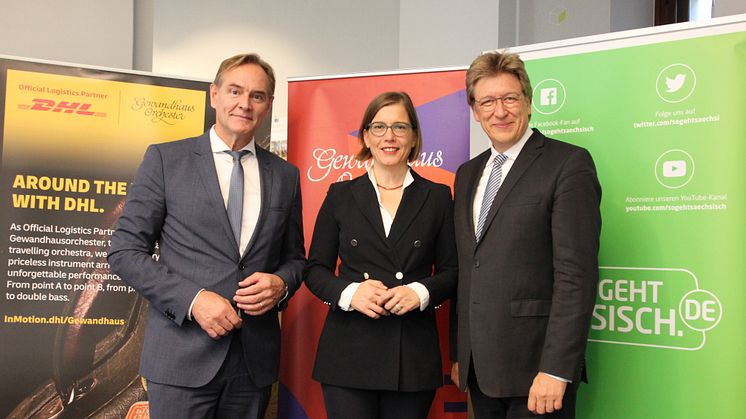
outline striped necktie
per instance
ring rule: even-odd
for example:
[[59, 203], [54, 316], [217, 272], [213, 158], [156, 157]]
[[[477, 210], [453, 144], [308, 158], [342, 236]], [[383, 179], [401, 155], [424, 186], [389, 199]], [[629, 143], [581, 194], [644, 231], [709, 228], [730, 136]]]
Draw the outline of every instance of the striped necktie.
[[502, 166], [508, 158], [505, 154], [498, 154], [494, 159], [493, 166], [488, 180], [480, 210], [476, 232], [476, 237], [477, 243], [481, 239], [482, 231], [488, 214], [495, 196], [501, 185], [502, 177]]

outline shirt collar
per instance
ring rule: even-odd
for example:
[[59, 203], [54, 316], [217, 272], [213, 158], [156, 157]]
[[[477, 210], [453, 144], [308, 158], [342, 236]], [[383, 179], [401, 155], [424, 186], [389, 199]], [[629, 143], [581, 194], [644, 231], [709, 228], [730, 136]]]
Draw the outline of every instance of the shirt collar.
[[[227, 151], [231, 151], [227, 144], [221, 140], [215, 130], [215, 126], [213, 125], [209, 132], [210, 143], [212, 152], [214, 153], [218, 153]], [[256, 155], [256, 148], [254, 138], [245, 146], [240, 150], [248, 150], [252, 155]]]
[[[519, 141], [501, 154], [507, 155], [508, 159], [515, 161], [523, 148], [532, 134], [533, 134], [533, 130], [528, 127]], [[495, 150], [494, 147], [490, 147], [491, 155], [491, 161], [500, 153]]]

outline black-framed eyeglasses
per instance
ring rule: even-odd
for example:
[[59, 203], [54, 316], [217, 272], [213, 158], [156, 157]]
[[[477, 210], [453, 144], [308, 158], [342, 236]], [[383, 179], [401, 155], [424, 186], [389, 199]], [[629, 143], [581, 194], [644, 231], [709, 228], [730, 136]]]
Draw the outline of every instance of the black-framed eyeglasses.
[[495, 108], [498, 101], [502, 102], [502, 105], [506, 108], [512, 108], [518, 105], [521, 99], [522, 95], [518, 94], [510, 94], [500, 97], [486, 97], [476, 101], [477, 104], [480, 109], [486, 112], [491, 111]]
[[366, 129], [372, 134], [376, 136], [383, 136], [390, 127], [394, 135], [399, 136], [403, 136], [408, 134], [414, 127], [408, 123], [398, 122], [391, 125], [387, 125], [381, 122], [372, 122], [367, 125]]

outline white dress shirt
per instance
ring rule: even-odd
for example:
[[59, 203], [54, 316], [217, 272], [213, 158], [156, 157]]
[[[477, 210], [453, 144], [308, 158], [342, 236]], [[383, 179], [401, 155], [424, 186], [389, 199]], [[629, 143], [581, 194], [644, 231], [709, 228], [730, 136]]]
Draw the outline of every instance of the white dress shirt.
[[[476, 230], [478, 223], [482, 202], [487, 185], [494, 163], [495, 157], [500, 153], [493, 148], [495, 147], [490, 147], [491, 154], [481, 176], [475, 193], [473, 209], [473, 223], [476, 235]], [[502, 185], [519, 154], [533, 132], [531, 128], [527, 128], [524, 134], [519, 141], [503, 153], [501, 153], [507, 156], [507, 160], [502, 164], [502, 174], [501, 185]]]
[[[261, 192], [258, 162], [256, 156], [255, 140], [251, 140], [242, 150], [250, 151], [241, 158], [244, 176], [244, 187], [243, 208], [239, 249], [242, 256], [257, 225], [261, 203]], [[219, 184], [225, 207], [227, 208], [228, 198], [230, 187], [230, 181], [233, 165], [233, 157], [224, 151], [231, 151], [227, 144], [220, 139], [213, 126], [209, 131], [210, 143]], [[192, 309], [198, 295], [205, 289], [201, 289], [195, 296], [190, 305], [187, 317], [192, 321]], [[225, 240], [233, 240], [233, 236], [227, 236]]]
[[[388, 237], [394, 218], [383, 205], [373, 170], [373, 164], [368, 169], [368, 177], [372, 184], [376, 194], [383, 223], [386, 237]], [[351, 306], [351, 301], [353, 296], [361, 283], [352, 283], [345, 288], [341, 294], [338, 305], [342, 309], [346, 311], [351, 311], [355, 309]], [[429, 304], [429, 292], [425, 286], [418, 282], [413, 282], [405, 285], [413, 290], [418, 295], [420, 302], [420, 310], [424, 311]], [[401, 190], [401, 194], [407, 187], [415, 181], [408, 169]]]
[[[243, 208], [240, 239], [239, 250], [242, 255], [256, 227], [261, 206], [261, 191], [255, 141], [253, 140], [240, 150], [246, 150], [250, 152], [241, 158], [244, 175], [244, 187]], [[231, 174], [233, 166], [233, 160], [230, 154], [225, 152], [231, 149], [217, 136], [214, 126], [210, 131], [210, 141], [218, 179], [225, 206], [227, 208]]]

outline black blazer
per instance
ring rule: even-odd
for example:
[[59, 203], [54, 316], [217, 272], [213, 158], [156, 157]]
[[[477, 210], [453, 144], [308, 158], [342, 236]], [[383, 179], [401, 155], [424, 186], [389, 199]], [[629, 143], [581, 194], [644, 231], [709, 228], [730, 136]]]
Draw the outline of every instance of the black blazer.
[[[405, 189], [388, 237], [386, 237], [375, 191], [367, 175], [331, 185], [317, 218], [305, 274], [306, 286], [330, 307], [318, 345], [313, 378], [323, 383], [361, 389], [415, 391], [433, 389], [442, 385], [442, 369], [435, 315], [435, 308], [455, 293], [457, 274], [457, 259], [454, 238], [451, 191], [447, 186], [429, 181], [411, 171], [415, 181]], [[417, 309], [402, 316], [393, 315], [372, 319], [356, 311], [339, 310], [338, 303], [342, 291], [351, 283], [364, 281], [364, 273], [390, 287], [415, 282], [421, 282], [430, 292], [430, 304], [424, 312]], [[341, 260], [338, 276], [335, 272], [338, 256]], [[396, 278], [398, 272], [404, 275], [401, 280]]]
[[599, 208], [601, 191], [591, 156], [585, 149], [547, 138], [535, 129], [505, 179], [494, 200], [480, 242], [476, 243], [472, 211], [476, 187], [490, 154], [489, 150], [462, 165], [457, 172], [455, 184], [455, 226], [459, 259], [459, 278], [457, 310], [453, 311], [458, 338], [452, 341], [452, 354], [459, 362], [459, 383], [465, 387], [471, 361], [474, 366], [480, 388], [486, 395], [493, 397], [526, 396], [535, 376], [539, 371], [577, 381], [580, 375], [595, 297], [598, 269], [599, 238], [601, 221]]

